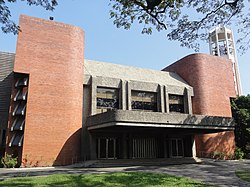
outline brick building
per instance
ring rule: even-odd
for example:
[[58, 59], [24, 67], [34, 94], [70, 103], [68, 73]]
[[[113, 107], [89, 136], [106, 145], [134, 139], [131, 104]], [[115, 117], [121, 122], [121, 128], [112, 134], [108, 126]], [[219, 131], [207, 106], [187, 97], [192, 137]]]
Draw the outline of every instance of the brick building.
[[230, 98], [236, 96], [235, 91], [231, 61], [224, 58], [203, 54], [193, 54], [185, 57], [160, 71], [132, 67], [88, 60], [84, 60], [84, 33], [80, 28], [62, 23], [25, 16], [20, 16], [20, 23], [21, 31], [18, 36], [16, 54], [0, 52], [0, 102], [1, 152], [18, 156], [19, 164], [23, 166], [36, 166], [65, 165], [85, 160], [104, 159], [124, 159], [163, 158], [207, 156], [216, 151], [230, 154], [234, 153], [234, 124], [231, 117]]

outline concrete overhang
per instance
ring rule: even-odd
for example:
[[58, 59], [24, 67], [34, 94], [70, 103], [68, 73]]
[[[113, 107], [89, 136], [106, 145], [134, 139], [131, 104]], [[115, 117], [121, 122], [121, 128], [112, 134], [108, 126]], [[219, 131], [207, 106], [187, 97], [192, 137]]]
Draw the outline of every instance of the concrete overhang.
[[140, 111], [116, 110], [112, 110], [107, 112], [90, 116], [87, 121], [88, 130], [102, 129], [103, 128], [118, 126], [137, 127], [145, 127], [168, 128], [191, 129], [198, 129], [202, 130], [202, 129], [206, 130], [221, 131], [227, 130], [228, 131], [234, 130], [234, 126], [235, 126], [233, 118], [227, 117], [210, 116], [202, 115], [197, 115], [174, 113], [148, 112]]

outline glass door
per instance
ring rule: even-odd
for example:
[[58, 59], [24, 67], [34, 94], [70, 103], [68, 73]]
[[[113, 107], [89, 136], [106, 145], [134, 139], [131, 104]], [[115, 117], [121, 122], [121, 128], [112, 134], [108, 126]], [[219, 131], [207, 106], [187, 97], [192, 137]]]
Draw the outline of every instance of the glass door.
[[98, 148], [97, 153], [97, 157], [100, 159], [116, 159], [116, 139], [114, 138], [98, 138], [97, 144]]
[[184, 157], [184, 150], [183, 143], [183, 139], [171, 139], [170, 142], [170, 149], [171, 157]]

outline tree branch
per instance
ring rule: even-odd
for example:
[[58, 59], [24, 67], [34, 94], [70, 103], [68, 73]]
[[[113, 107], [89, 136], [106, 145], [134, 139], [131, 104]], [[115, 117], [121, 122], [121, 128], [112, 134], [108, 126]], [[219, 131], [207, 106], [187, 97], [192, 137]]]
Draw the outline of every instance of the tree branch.
[[[217, 9], [213, 10], [210, 12], [206, 14], [206, 16], [199, 21], [197, 22], [199, 23], [197, 27], [197, 31], [198, 30], [203, 22], [207, 19], [208, 19], [209, 16], [216, 13], [218, 11], [225, 6], [228, 5], [231, 7], [233, 6], [233, 8], [236, 8], [237, 4], [239, 0], [235, 0], [235, 1], [230, 3], [225, 0], [223, 4], [220, 5]], [[227, 21], [227, 22], [238, 12], [238, 8], [230, 17]], [[194, 28], [193, 31], [195, 30]]]
[[168, 4], [166, 4], [166, 5], [162, 11], [156, 12], [154, 15], [151, 10], [150, 12], [148, 8], [147, 10], [147, 6], [140, 2], [141, 1], [133, 0], [134, 3], [142, 8], [143, 8], [143, 10], [153, 18], [154, 18], [156, 22], [160, 25], [164, 27], [165, 30], [167, 30], [167, 28], [166, 24], [159, 20], [157, 16], [159, 15], [157, 14], [165, 13], [166, 10], [168, 6]]
[[201, 24], [211, 15], [215, 13], [226, 5], [228, 4], [223, 3], [225, 4], [220, 5], [217, 9], [213, 10], [210, 12], [206, 14], [206, 16], [199, 21], [199, 26], [196, 28], [200, 28]]

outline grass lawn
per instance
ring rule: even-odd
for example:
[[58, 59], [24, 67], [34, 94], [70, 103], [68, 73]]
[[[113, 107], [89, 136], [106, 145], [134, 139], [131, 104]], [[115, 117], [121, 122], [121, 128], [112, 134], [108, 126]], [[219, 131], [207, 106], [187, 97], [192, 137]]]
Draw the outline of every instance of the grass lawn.
[[143, 187], [156, 186], [160, 187], [161, 186], [172, 187], [176, 186], [187, 187], [202, 187], [209, 186], [196, 181], [186, 178], [179, 177], [162, 174], [151, 173], [137, 172], [129, 172], [127, 173], [123, 172], [118, 173], [114, 173], [92, 174], [82, 174], [66, 175], [68, 174], [60, 175], [62, 174], [55, 175], [34, 177], [12, 178], [6, 179], [0, 182], [0, 187], [16, 187], [14, 186], [30, 187], [43, 186], [41, 187], [49, 186], [56, 187], [54, 186], [81, 187], [113, 187], [117, 186], [124, 187]]
[[237, 172], [236, 170], [236, 175], [243, 180], [250, 182], [250, 170], [238, 170]]

